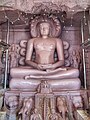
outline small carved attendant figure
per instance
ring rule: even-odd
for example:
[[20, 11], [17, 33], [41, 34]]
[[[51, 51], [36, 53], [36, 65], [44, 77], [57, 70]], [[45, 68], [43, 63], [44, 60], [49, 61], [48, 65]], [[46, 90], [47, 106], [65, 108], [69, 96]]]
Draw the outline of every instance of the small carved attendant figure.
[[2, 68], [4, 68], [4, 64], [3, 66], [1, 59], [2, 57], [2, 49], [0, 47], [0, 74], [2, 74]]
[[72, 54], [70, 58], [71, 63], [73, 67], [78, 69], [80, 67], [81, 59], [81, 55], [79, 51], [74, 50], [73, 49]]
[[57, 100], [57, 106], [58, 110], [61, 115], [63, 119], [64, 120], [66, 120], [66, 112], [68, 111], [67, 108], [66, 102], [64, 97], [58, 97]]
[[6, 107], [10, 110], [6, 112], [8, 113], [7, 114], [8, 118], [6, 119], [11, 120], [16, 120], [16, 115], [18, 110], [19, 100], [17, 96], [8, 96], [10, 97], [6, 98], [5, 103], [6, 103]]
[[0, 47], [0, 66], [3, 67], [1, 60], [2, 54], [2, 49]]
[[23, 102], [23, 105], [19, 113], [19, 115], [22, 114], [22, 120], [29, 120], [29, 116], [32, 106], [33, 102], [32, 98], [25, 98]]
[[38, 88], [38, 92], [43, 93], [51, 93], [52, 92], [50, 84], [49, 85], [47, 81], [43, 81], [42, 79], [41, 83]]
[[18, 56], [16, 44], [12, 44], [10, 48], [9, 54], [10, 56], [10, 62], [11, 60], [10, 67], [13, 68], [11, 67], [16, 67], [18, 63], [17, 58], [18, 60]]
[[40, 114], [39, 114], [37, 109], [35, 108], [34, 112], [31, 116], [30, 120], [42, 120], [42, 118]]
[[5, 100], [7, 108], [8, 107], [10, 111], [10, 113], [12, 113], [16, 112], [16, 111], [18, 107], [19, 102], [18, 97], [14, 96], [9, 96], [8, 99]]
[[74, 96], [73, 98], [73, 102], [74, 108], [78, 109], [79, 107], [79, 109], [83, 108], [83, 102], [81, 96]]

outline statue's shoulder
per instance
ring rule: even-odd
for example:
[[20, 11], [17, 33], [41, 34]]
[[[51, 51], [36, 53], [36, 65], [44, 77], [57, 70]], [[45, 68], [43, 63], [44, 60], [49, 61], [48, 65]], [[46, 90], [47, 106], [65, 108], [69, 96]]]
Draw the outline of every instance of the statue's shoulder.
[[59, 38], [55, 38], [56, 42], [62, 43], [62, 40]]
[[30, 43], [34, 42], [36, 38], [32, 38], [28, 40], [28, 43]]

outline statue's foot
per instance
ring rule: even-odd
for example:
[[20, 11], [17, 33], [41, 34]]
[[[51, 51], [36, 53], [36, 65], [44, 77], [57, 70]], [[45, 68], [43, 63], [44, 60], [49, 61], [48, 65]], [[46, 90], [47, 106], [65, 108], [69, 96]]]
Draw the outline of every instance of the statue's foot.
[[41, 79], [45, 77], [43, 76], [41, 76], [37, 75], [39, 76], [31, 75], [30, 74], [30, 78], [40, 79], [39, 78]]
[[47, 69], [46, 72], [48, 73], [54, 71], [51, 69]]
[[49, 73], [57, 72], [60, 71], [58, 72], [63, 71], [65, 71], [69, 69], [67, 68], [59, 68], [55, 69], [54, 70], [52, 69], [47, 69], [46, 72]]
[[46, 77], [41, 76], [29, 75], [27, 76], [25, 76], [25, 80], [30, 79], [42, 79]]
[[30, 79], [30, 76], [29, 75], [24, 77], [26, 81], [27, 80]]

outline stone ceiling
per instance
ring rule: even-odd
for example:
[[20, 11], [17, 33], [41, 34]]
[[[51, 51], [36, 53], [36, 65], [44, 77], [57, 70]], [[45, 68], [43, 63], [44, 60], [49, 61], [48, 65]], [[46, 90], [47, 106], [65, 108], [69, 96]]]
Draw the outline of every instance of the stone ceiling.
[[74, 22], [75, 20], [77, 24], [80, 22], [81, 18], [85, 17], [85, 20], [87, 17], [90, 21], [90, 14], [89, 16], [90, 8], [90, 0], [0, 0], [0, 24], [1, 24], [7, 21], [7, 18], [12, 24], [14, 23], [19, 25], [24, 23], [28, 23], [28, 21], [29, 21], [32, 14], [37, 15], [37, 14], [48, 13], [48, 14], [53, 13], [58, 14], [62, 16], [63, 13], [66, 13], [67, 17], [67, 19], [71, 20], [70, 21], [69, 24], [73, 24], [70, 22], [72, 22], [72, 17]]
[[[48, 10], [49, 13], [52, 9], [53, 12], [54, 10], [65, 11], [68, 13], [72, 12], [75, 13], [79, 11], [83, 11], [84, 9], [88, 9], [90, 6], [90, 0], [0, 0], [0, 6], [4, 6], [5, 9], [7, 9], [6, 7], [10, 7], [14, 9], [19, 9], [17, 10], [23, 11], [27, 13], [38, 13], [41, 9], [45, 9]], [[9, 9], [11, 8], [7, 8]]]

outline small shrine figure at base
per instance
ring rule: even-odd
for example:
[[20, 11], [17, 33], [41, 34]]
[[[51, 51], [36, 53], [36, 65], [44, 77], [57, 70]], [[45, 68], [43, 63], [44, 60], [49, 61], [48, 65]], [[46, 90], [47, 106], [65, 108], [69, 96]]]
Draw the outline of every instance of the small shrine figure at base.
[[47, 83], [49, 82], [42, 80], [39, 86], [38, 87], [38, 92], [41, 93], [51, 93], [52, 91], [50, 84]]
[[21, 115], [19, 119], [20, 120], [20, 119], [23, 120], [29, 120], [30, 114], [32, 107], [32, 102], [33, 102], [32, 98], [25, 98], [23, 102], [23, 105], [19, 113], [19, 115]]

